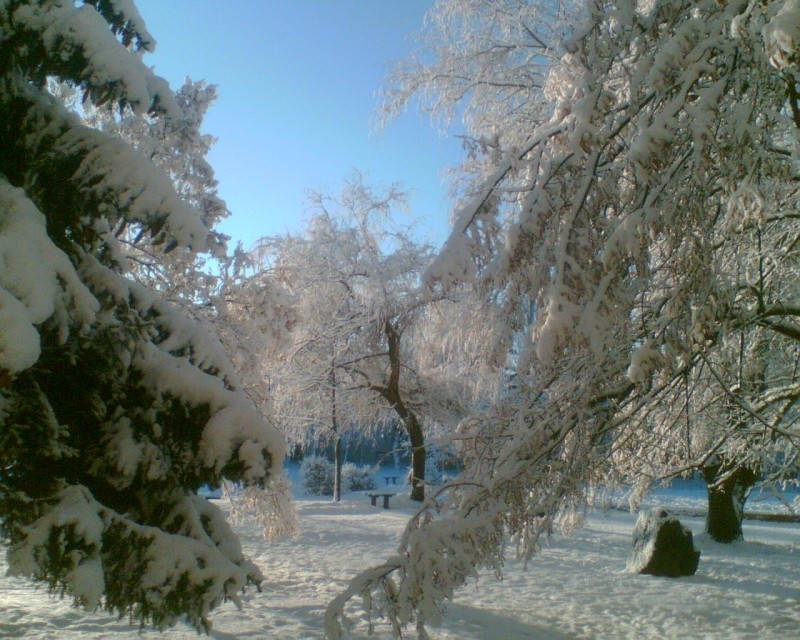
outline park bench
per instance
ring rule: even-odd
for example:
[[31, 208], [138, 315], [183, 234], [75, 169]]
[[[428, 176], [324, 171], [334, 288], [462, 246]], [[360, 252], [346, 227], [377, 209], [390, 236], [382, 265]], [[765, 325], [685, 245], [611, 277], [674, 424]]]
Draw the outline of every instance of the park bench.
[[377, 493], [369, 492], [365, 494], [371, 499], [372, 506], [377, 506], [377, 498], [382, 496], [383, 500], [383, 509], [389, 509], [389, 499], [395, 495], [395, 493]]
[[399, 476], [384, 476], [384, 479], [387, 486], [390, 484], [395, 485], [397, 484], [397, 479], [398, 481]]

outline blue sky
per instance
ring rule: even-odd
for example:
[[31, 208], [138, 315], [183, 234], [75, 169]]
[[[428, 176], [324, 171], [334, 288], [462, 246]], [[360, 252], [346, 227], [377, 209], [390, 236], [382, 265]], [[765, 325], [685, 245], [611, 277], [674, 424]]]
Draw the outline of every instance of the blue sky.
[[412, 110], [380, 132], [375, 129], [377, 94], [392, 63], [406, 57], [415, 47], [413, 38], [432, 2], [428, 0], [136, 0], [136, 4], [159, 46], [144, 60], [177, 89], [186, 76], [218, 85], [219, 98], [206, 117], [204, 130], [219, 139], [209, 157], [219, 181], [219, 190], [233, 214], [219, 228], [249, 248], [258, 237], [298, 230], [307, 214], [305, 195], [308, 188], [336, 194], [353, 169], [361, 171], [370, 185], [385, 185], [398, 181], [410, 193], [411, 217], [420, 220], [417, 238], [440, 244], [446, 236], [450, 203], [444, 170], [460, 160], [461, 145], [452, 134], [442, 135], [426, 116]]

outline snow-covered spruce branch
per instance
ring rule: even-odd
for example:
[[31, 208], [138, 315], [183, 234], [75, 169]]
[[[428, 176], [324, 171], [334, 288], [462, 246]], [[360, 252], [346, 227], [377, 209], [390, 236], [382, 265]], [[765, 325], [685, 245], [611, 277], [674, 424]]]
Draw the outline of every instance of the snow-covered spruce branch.
[[[8, 104], [0, 104], [0, 114], [9, 127], [16, 127], [15, 135], [28, 136], [28, 145], [20, 152], [26, 154], [24, 166], [36, 166], [42, 185], [31, 188], [30, 195], [46, 215], [53, 215], [52, 208], [68, 205], [78, 211], [94, 206], [105, 206], [112, 226], [122, 217], [139, 223], [153, 235], [165, 237], [167, 231], [181, 246], [203, 247], [207, 232], [195, 211], [178, 197], [168, 178], [122, 140], [113, 138], [82, 124], [74, 114], [68, 112], [49, 96], [40, 96], [17, 79], [3, 89], [18, 95], [11, 111]], [[137, 195], [118, 191], [130, 174], [130, 166], [141, 166], [136, 175], [142, 187]], [[57, 193], [45, 188], [45, 184], [59, 184], [60, 188]], [[38, 158], [44, 158], [47, 162], [34, 162]], [[80, 227], [78, 219], [73, 222]], [[9, 139], [4, 144], [13, 144]]]
[[[211, 610], [227, 599], [240, 605], [240, 592], [249, 584], [258, 584], [264, 579], [258, 568], [245, 558], [222, 513], [212, 504], [201, 498], [174, 498], [160, 527], [141, 525], [97, 502], [89, 490], [79, 485], [65, 486], [37, 509], [37, 516], [28, 524], [24, 543], [13, 546], [9, 555], [12, 573], [46, 579], [52, 591], [71, 594], [81, 605], [91, 609], [100, 606], [110, 612], [149, 620], [160, 629], [172, 626], [184, 612], [198, 631], [209, 632], [211, 625], [208, 616]], [[53, 564], [43, 568], [40, 557], [45, 552]], [[129, 579], [131, 574], [138, 576], [136, 582]], [[65, 566], [56, 571], [57, 563]]]

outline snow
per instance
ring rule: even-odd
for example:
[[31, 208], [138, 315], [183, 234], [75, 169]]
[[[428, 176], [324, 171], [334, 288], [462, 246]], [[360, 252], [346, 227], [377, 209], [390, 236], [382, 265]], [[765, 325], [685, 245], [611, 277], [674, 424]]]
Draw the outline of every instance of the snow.
[[776, 68], [781, 69], [790, 66], [792, 57], [795, 52], [795, 43], [800, 37], [800, 0], [786, 0], [781, 8], [777, 13], [763, 29], [763, 37], [766, 50], [771, 62]]
[[[180, 117], [180, 112], [165, 80], [158, 77], [144, 64], [139, 56], [132, 56], [126, 48], [121, 46], [111, 31], [107, 22], [94, 7], [87, 4], [77, 7], [71, 2], [48, 3], [45, 7], [24, 5], [13, 11], [13, 20], [16, 25], [38, 35], [50, 55], [60, 57], [65, 63], [78, 54], [86, 60], [82, 80], [92, 87], [113, 88], [127, 100], [137, 113], [143, 113], [155, 106], [172, 116]], [[117, 11], [123, 12], [135, 27], [144, 27], [144, 23], [132, 3], [117, 0], [114, 4]], [[140, 34], [146, 47], [152, 49], [155, 44], [150, 34], [145, 30]]]
[[643, 384], [648, 380], [651, 372], [656, 366], [662, 362], [663, 358], [662, 354], [657, 350], [647, 345], [634, 349], [631, 359], [631, 362], [627, 372], [628, 378], [633, 382], [637, 384]]
[[[157, 399], [180, 397], [190, 406], [207, 406], [212, 413], [203, 431], [197, 456], [202, 464], [219, 473], [235, 454], [245, 465], [245, 480], [254, 480], [279, 470], [285, 443], [283, 436], [263, 420], [244, 391], [234, 386], [233, 380], [236, 376], [219, 340], [207, 326], [188, 320], [171, 304], [156, 297], [144, 287], [105, 268], [89, 255], [82, 265], [81, 273], [96, 289], [108, 292], [120, 300], [132, 300], [144, 315], [150, 313], [155, 317], [153, 321], [163, 338], [158, 344], [144, 343], [132, 358], [132, 363], [142, 374], [141, 384]], [[110, 444], [117, 456], [116, 469], [132, 481], [140, 466], [146, 463], [148, 478], [158, 478], [165, 472], [167, 462], [156, 448], [136, 441], [129, 426], [122, 421], [116, 424], [117, 432]], [[264, 451], [274, 453], [275, 460], [269, 460], [271, 469], [265, 468]]]
[[[431, 630], [431, 637], [443, 640], [606, 638], [704, 638], [773, 639], [795, 637], [800, 619], [800, 527], [796, 524], [767, 523], [747, 520], [744, 525], [745, 542], [726, 545], [715, 543], [703, 534], [703, 519], [679, 514], [680, 521], [690, 528], [702, 554], [697, 574], [689, 578], [660, 578], [626, 573], [636, 515], [622, 511], [589, 513], [585, 527], [567, 538], [556, 533], [551, 544], [524, 569], [522, 561], [507, 560], [502, 582], [486, 574], [455, 595], [440, 628]], [[404, 494], [393, 497], [390, 510], [373, 507], [362, 493], [346, 494], [341, 504], [302, 495], [296, 490], [300, 535], [266, 543], [253, 520], [233, 525], [242, 538], [243, 552], [255, 560], [266, 576], [261, 594], [250, 588], [241, 599], [241, 610], [229, 602], [212, 613], [212, 638], [322, 639], [325, 608], [360, 570], [379, 564], [394, 552], [406, 522], [416, 507]], [[0, 637], [67, 640], [112, 638], [124, 640], [197, 639], [194, 629], [181, 623], [163, 635], [98, 612], [93, 614], [71, 608], [68, 601], [49, 597], [44, 589], [22, 579], [5, 575], [6, 559], [1, 558], [0, 571]], [[702, 492], [690, 490], [661, 490], [646, 500], [643, 509], [664, 503], [682, 512], [703, 510]], [[367, 638], [369, 627], [364, 613], [354, 606], [349, 611], [353, 638]], [[374, 638], [391, 638], [391, 628], [378, 616], [373, 617]], [[766, 509], [765, 502], [755, 502], [752, 507]], [[227, 512], [227, 500], [215, 501]]]
[[25, 541], [11, 552], [16, 575], [33, 575], [39, 570], [39, 556], [43, 547], [51, 547], [56, 544], [66, 549], [70, 543], [62, 536], [54, 540], [48, 538], [54, 528], [73, 527], [75, 539], [81, 540], [84, 544], [75, 546], [67, 553], [72, 556], [73, 568], [69, 571], [67, 579], [69, 587], [76, 596], [91, 606], [98, 605], [105, 585], [100, 559], [97, 551], [100, 547], [104, 527], [95, 507], [96, 503], [84, 487], [68, 486], [62, 490], [59, 503], [50, 511], [28, 527]]
[[0, 177], [0, 324], [3, 328], [0, 338], [0, 368], [15, 373], [30, 367], [38, 360], [40, 353], [39, 333], [36, 327], [55, 315], [59, 321], [61, 334], [65, 338], [67, 310], [81, 325], [87, 325], [93, 321], [99, 305], [92, 295], [75, 274], [69, 259], [52, 241], [47, 234], [45, 217], [26, 196], [24, 190], [11, 186]]

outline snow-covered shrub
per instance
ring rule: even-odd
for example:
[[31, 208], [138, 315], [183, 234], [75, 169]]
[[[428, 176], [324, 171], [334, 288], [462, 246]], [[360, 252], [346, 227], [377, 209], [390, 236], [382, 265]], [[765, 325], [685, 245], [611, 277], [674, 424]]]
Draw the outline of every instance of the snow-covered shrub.
[[346, 491], [362, 491], [375, 489], [377, 486], [373, 471], [371, 467], [366, 467], [358, 466], [352, 463], [345, 463], [342, 468], [342, 484]]
[[[315, 456], [308, 456], [303, 461], [300, 468], [301, 485], [307, 494], [316, 495], [333, 495], [335, 467], [332, 463], [323, 458]], [[377, 485], [371, 467], [361, 467], [352, 463], [344, 463], [342, 467], [342, 488], [346, 491], [359, 491], [375, 489]]]
[[303, 461], [300, 468], [301, 485], [307, 494], [316, 495], [332, 495], [334, 483], [334, 468], [332, 463], [323, 458], [316, 456], [308, 456]]

